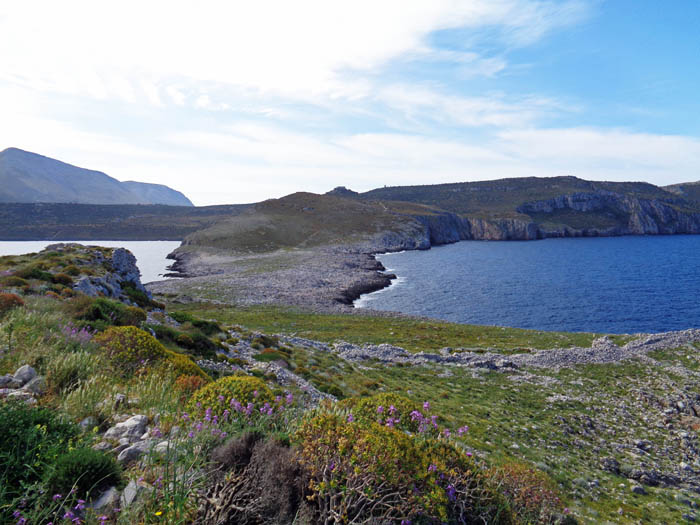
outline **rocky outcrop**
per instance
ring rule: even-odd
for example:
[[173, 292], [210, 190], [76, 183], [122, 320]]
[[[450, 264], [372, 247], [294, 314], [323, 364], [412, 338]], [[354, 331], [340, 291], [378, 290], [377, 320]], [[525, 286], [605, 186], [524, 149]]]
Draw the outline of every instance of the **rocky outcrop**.
[[[77, 280], [73, 287], [76, 290], [91, 296], [103, 296], [116, 299], [129, 304], [130, 302], [123, 288], [127, 285], [146, 294], [151, 299], [151, 294], [144, 287], [140, 279], [140, 273], [135, 256], [128, 250], [123, 248], [116, 248], [111, 251], [111, 256], [105, 256], [100, 250], [92, 250], [85, 246], [85, 253], [93, 258], [93, 263], [109, 269], [103, 276], [84, 276]], [[82, 247], [81, 245], [60, 243], [48, 246], [45, 250], [50, 251], [61, 251], [68, 247]]]
[[[516, 211], [522, 218], [487, 218], [464, 216], [449, 212], [438, 212], [428, 215], [411, 216], [424, 228], [422, 245], [440, 245], [465, 240], [532, 240], [553, 237], [575, 237], [674, 234], [700, 234], [700, 214], [685, 208], [683, 200], [665, 199], [645, 199], [603, 190], [584, 192], [562, 195], [549, 199], [527, 202], [519, 206]], [[586, 222], [585, 214], [590, 214], [590, 226], [576, 227], [566, 223], [567, 219], [561, 217], [562, 212], [573, 212], [582, 214], [581, 221]], [[596, 224], [601, 216], [609, 225]]]

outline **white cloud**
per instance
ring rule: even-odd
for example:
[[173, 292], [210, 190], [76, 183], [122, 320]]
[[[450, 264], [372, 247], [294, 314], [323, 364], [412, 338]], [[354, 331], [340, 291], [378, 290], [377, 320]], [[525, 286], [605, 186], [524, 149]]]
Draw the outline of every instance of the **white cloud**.
[[[25, 84], [66, 93], [102, 97], [108, 94], [131, 102], [139, 95], [155, 101], [150, 85], [137, 94], [135, 86], [142, 86], [144, 77], [161, 88], [174, 78], [243, 87], [303, 99], [320, 96], [349, 97], [366, 95], [368, 86], [362, 79], [349, 79], [345, 71], [370, 71], [398, 57], [412, 53], [429, 53], [424, 40], [432, 30], [460, 27], [498, 26], [522, 43], [532, 42], [553, 28], [565, 25], [583, 16], [584, 4], [577, 0], [558, 3], [530, 0], [361, 0], [351, 2], [327, 0], [259, 0], [254, 2], [200, 1], [196, 5], [184, 0], [123, 1], [115, 4], [87, 0], [46, 1], [40, 2], [13, 2], [5, 5], [0, 20], [0, 78], [21, 79]], [[480, 63], [478, 56], [466, 55], [472, 63], [493, 73], [503, 66], [497, 62]], [[176, 104], [184, 102], [183, 98], [170, 94]]]

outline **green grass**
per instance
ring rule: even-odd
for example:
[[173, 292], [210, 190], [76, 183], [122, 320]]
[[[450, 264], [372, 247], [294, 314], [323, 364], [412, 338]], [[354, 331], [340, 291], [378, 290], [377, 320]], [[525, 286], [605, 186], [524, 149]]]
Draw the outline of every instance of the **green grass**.
[[201, 304], [171, 305], [170, 310], [186, 312], [199, 317], [215, 319], [225, 324], [236, 324], [268, 333], [284, 333], [327, 342], [342, 340], [356, 344], [371, 343], [376, 344], [387, 343], [402, 347], [410, 351], [432, 351], [445, 347], [460, 348], [493, 349], [504, 352], [518, 352], [524, 349], [544, 349], [577, 346], [589, 347], [596, 335], [587, 333], [568, 333], [539, 331], [489, 326], [469, 325], [401, 317], [377, 317], [362, 315], [320, 314], [289, 307], [263, 306], [236, 308], [206, 303]]

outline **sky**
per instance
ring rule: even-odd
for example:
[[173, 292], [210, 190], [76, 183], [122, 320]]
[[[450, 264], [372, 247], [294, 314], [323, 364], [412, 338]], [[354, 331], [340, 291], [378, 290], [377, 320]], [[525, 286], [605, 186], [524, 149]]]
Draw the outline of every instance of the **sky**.
[[659, 185], [700, 180], [700, 0], [380, 0], [184, 1], [4, 0], [0, 4], [0, 148], [17, 147], [128, 180], [165, 184], [185, 193], [196, 205], [255, 202], [299, 191], [322, 193], [340, 185], [359, 191], [385, 186], [487, 180], [507, 177], [572, 175], [591, 180], [646, 181]]

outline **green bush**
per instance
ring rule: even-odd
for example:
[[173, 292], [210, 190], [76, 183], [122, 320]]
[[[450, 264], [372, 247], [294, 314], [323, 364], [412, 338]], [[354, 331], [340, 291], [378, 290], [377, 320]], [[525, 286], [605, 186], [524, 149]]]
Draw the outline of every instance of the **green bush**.
[[145, 292], [136, 288], [133, 283], [126, 281], [128, 282], [122, 282], [121, 285], [123, 291], [128, 298], [139, 306], [144, 307], [152, 306], [152, 301]]
[[21, 297], [15, 294], [7, 293], [0, 293], [0, 318], [12, 309], [24, 306], [24, 302]]
[[337, 413], [324, 411], [304, 421], [294, 437], [299, 447], [299, 457], [310, 478], [309, 488], [312, 494], [309, 499], [315, 507], [318, 521], [322, 523], [341, 515], [346, 523], [398, 523], [403, 520], [419, 521], [423, 523], [510, 523], [510, 518], [502, 498], [488, 486], [475, 463], [450, 442], [416, 437], [405, 432], [379, 424], [355, 421]]
[[15, 273], [16, 276], [25, 279], [33, 279], [45, 281], [52, 282], [53, 278], [53, 274], [42, 269], [40, 265], [33, 265], [22, 268]]
[[80, 270], [76, 265], [72, 264], [67, 266], [64, 269], [64, 273], [70, 276], [75, 276], [73, 277], [80, 275]]
[[168, 350], [152, 336], [143, 330], [130, 326], [123, 327], [111, 327], [96, 336], [93, 341], [99, 345], [112, 365], [115, 371], [126, 377], [130, 376], [139, 369], [154, 365], [171, 366], [180, 374], [206, 376], [202, 370], [186, 356]]
[[2, 278], [0, 282], [3, 286], [10, 287], [23, 287], [29, 285], [28, 281], [22, 278], [15, 275], [11, 275]]
[[179, 323], [183, 323], [190, 322], [194, 320], [193, 316], [187, 313], [183, 312], [169, 312], [170, 317]]
[[112, 486], [122, 486], [122, 475], [119, 467], [113, 458], [101, 452], [88, 448], [77, 448], [59, 457], [48, 475], [47, 483], [52, 493], [67, 494], [74, 489], [77, 497], [85, 499], [90, 495], [95, 496], [101, 491]]
[[[360, 398], [355, 397], [344, 400], [338, 406], [352, 412], [354, 418], [367, 423], [372, 422], [386, 422], [388, 417], [395, 421], [394, 426], [398, 429], [414, 432], [419, 430], [421, 418], [412, 417], [412, 413], [418, 412], [425, 418], [429, 416], [427, 411], [419, 404], [402, 395], [391, 393], [382, 393]], [[393, 405], [394, 411], [390, 410]]]
[[71, 276], [65, 273], [57, 273], [59, 274], [54, 274], [52, 278], [52, 282], [56, 284], [60, 284], [66, 286], [72, 286], [73, 280]]
[[[236, 375], [221, 378], [203, 387], [193, 394], [187, 406], [189, 412], [196, 414], [210, 408], [215, 415], [221, 415], [225, 409], [230, 409], [230, 403], [233, 398], [245, 406], [249, 403], [260, 404], [267, 402], [273, 402], [274, 397], [271, 391], [261, 379], [254, 376]], [[196, 407], [199, 402], [200, 408]]]
[[0, 477], [0, 522], [7, 522], [5, 518], [9, 518], [9, 511], [6, 510], [12, 500], [25, 494], [25, 486], [40, 481], [44, 471], [51, 466], [77, 436], [79, 430], [77, 426], [63, 420], [54, 412], [48, 409], [32, 407], [19, 402], [0, 402]]
[[142, 309], [135, 307], [127, 306], [119, 302], [103, 298], [94, 298], [82, 295], [74, 299], [70, 302], [69, 308], [75, 319], [81, 320], [97, 324], [91, 325], [98, 330], [103, 326], [112, 324], [118, 326], [139, 326], [147, 319], [147, 314]]
[[515, 462], [510, 462], [488, 470], [487, 475], [491, 482], [505, 497], [509, 504], [510, 509], [518, 523], [552, 523], [562, 515], [563, 507], [555, 484], [546, 473], [536, 470], [526, 464]]

